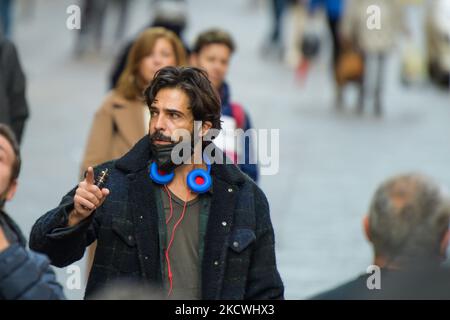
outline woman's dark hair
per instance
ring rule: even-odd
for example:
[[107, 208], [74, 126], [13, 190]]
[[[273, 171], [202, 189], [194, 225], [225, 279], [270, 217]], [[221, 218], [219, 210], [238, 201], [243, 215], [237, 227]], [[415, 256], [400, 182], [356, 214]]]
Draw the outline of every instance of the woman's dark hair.
[[220, 98], [209, 80], [205, 72], [195, 67], [166, 67], [159, 70], [156, 74], [150, 85], [144, 92], [147, 105], [151, 106], [159, 90], [166, 88], [175, 88], [183, 90], [189, 98], [191, 110], [195, 121], [210, 121], [214, 129], [221, 129], [221, 105]]

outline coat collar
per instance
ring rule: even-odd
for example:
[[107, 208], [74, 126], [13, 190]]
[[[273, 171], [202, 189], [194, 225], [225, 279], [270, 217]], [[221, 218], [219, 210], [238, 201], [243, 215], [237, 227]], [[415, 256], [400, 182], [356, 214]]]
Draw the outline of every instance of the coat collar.
[[152, 157], [151, 153], [150, 144], [150, 140], [147, 134], [146, 136], [142, 138], [132, 147], [130, 151], [123, 156], [117, 160], [115, 164], [116, 168], [127, 173], [131, 173], [139, 171], [148, 165], [149, 162]]

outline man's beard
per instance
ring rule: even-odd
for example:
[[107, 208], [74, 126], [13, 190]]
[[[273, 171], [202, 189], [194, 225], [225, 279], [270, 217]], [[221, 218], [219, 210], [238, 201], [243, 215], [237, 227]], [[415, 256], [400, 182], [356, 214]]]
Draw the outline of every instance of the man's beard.
[[[181, 139], [177, 142], [173, 142], [171, 138], [166, 136], [159, 131], [156, 131], [154, 134], [150, 135], [150, 145], [152, 153], [152, 161], [156, 162], [158, 169], [165, 173], [169, 173], [173, 172], [176, 168], [188, 160], [192, 156], [194, 149], [194, 143], [192, 137], [194, 132], [191, 132], [191, 137], [188, 142]], [[181, 155], [176, 155], [182, 158], [182, 163], [176, 164], [172, 161], [172, 152], [175, 147], [180, 144], [184, 144], [182, 150], [188, 147], [190, 151], [188, 154], [184, 154], [181, 150]], [[161, 141], [170, 142], [170, 144], [161, 144], [161, 145], [154, 143], [157, 141]]]

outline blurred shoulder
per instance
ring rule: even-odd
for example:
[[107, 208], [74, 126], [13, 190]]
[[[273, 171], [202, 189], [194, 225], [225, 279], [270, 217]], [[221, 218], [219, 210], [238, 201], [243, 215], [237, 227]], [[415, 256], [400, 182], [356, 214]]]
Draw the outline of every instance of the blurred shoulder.
[[98, 111], [103, 112], [111, 112], [115, 110], [115, 109], [119, 109], [124, 107], [130, 104], [131, 102], [121, 95], [120, 93], [113, 89], [106, 94]]

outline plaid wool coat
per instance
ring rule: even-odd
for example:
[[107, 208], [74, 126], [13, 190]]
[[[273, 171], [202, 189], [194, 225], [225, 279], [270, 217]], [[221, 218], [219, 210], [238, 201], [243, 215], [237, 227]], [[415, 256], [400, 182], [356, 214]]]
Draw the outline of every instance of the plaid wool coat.
[[[161, 259], [159, 247], [158, 218], [154, 191], [156, 187], [148, 176], [148, 165], [152, 157], [148, 137], [144, 137], [125, 155], [120, 159], [108, 162], [95, 168], [96, 175], [107, 166], [111, 171], [106, 187], [110, 190], [110, 194], [103, 204], [88, 218], [75, 227], [67, 228], [68, 215], [74, 207], [73, 199], [76, 187], [65, 195], [58, 206], [41, 217], [33, 226], [30, 238], [30, 247], [49, 256], [53, 265], [60, 267], [69, 265], [82, 258], [86, 247], [96, 240], [98, 244], [91, 272], [88, 281], [85, 294], [87, 298], [98, 290], [103, 288], [114, 280], [131, 279], [157, 287], [162, 285]], [[204, 252], [201, 264], [201, 299], [282, 299], [284, 295], [284, 287], [276, 265], [274, 242], [274, 233], [269, 212], [269, 206], [264, 194], [254, 182], [234, 165], [212, 164], [211, 171], [214, 192], [212, 196], [206, 232], [204, 238]]]

